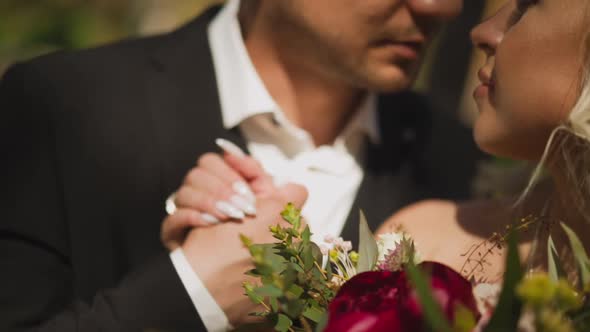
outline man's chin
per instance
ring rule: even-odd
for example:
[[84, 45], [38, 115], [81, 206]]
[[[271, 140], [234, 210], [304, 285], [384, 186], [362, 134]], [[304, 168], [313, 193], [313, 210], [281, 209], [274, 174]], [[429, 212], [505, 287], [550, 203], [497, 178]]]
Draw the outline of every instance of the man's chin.
[[380, 93], [394, 93], [404, 91], [409, 89], [413, 83], [413, 79], [406, 76], [400, 76], [396, 77], [383, 77], [378, 79], [374, 79], [369, 82], [368, 87], [369, 90]]
[[396, 66], [388, 65], [386, 66], [379, 66], [379, 68], [375, 68], [367, 74], [367, 88], [372, 91], [382, 93], [393, 93], [403, 91], [409, 89], [413, 83], [416, 75], [412, 71]]

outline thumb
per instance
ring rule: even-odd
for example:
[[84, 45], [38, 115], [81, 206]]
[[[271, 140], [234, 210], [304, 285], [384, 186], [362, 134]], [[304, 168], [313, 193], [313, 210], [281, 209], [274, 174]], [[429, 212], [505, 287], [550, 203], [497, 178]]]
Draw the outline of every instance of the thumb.
[[301, 209], [306, 201], [308, 197], [308, 193], [307, 189], [303, 186], [298, 184], [292, 183], [287, 183], [277, 188], [282, 197], [288, 202], [292, 203], [296, 208]]

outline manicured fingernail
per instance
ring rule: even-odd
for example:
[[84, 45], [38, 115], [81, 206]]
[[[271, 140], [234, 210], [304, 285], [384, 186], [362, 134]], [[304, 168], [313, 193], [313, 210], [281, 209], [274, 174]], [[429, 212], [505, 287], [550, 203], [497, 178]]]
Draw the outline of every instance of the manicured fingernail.
[[165, 204], [165, 208], [166, 212], [170, 215], [174, 214], [177, 209], [175, 202], [175, 193], [173, 193], [166, 199]]
[[245, 198], [251, 203], [255, 203], [256, 199], [255, 195], [247, 184], [241, 181], [235, 181], [232, 186], [234, 191], [240, 195]]
[[239, 195], [234, 195], [230, 198], [230, 202], [235, 206], [240, 209], [244, 212], [249, 215], [256, 215], [256, 207], [243, 197]]
[[242, 211], [231, 204], [225, 201], [218, 201], [216, 204], [216, 208], [222, 213], [232, 218], [237, 219], [241, 219], [245, 218], [245, 214]]
[[212, 215], [207, 213], [201, 213], [201, 219], [207, 223], [210, 224], [216, 224], [220, 223], [219, 219]]
[[215, 142], [222, 150], [229, 154], [231, 154], [241, 158], [245, 157], [246, 155], [238, 146], [231, 142], [227, 140], [220, 138], [216, 138]]

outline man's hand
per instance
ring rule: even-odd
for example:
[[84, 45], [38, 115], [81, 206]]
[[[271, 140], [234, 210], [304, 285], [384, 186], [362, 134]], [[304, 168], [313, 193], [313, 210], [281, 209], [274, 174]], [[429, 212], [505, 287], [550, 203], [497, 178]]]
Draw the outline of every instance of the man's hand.
[[[162, 226], [162, 241], [170, 251], [181, 245], [185, 256], [193, 269], [205, 285], [208, 291], [226, 314], [232, 325], [236, 326], [253, 319], [247, 315], [257, 309], [244, 294], [242, 283], [249, 279], [244, 273], [253, 268], [249, 252], [241, 243], [240, 234], [246, 235], [256, 243], [270, 243], [275, 241], [268, 227], [283, 222], [280, 214], [288, 202], [293, 203], [297, 208], [301, 208], [307, 198], [307, 192], [301, 185], [289, 184], [279, 187], [275, 186], [273, 180], [256, 160], [242, 153], [230, 153], [226, 152], [223, 157], [216, 154], [207, 154], [200, 158], [196, 167], [190, 171], [176, 195], [176, 212], [166, 218]], [[242, 218], [233, 218], [217, 210], [215, 201], [231, 201], [231, 196], [236, 194], [235, 183], [246, 184], [254, 197], [256, 213], [244, 214]], [[203, 220], [202, 214], [214, 215], [220, 222], [211, 224]]]
[[307, 192], [301, 185], [287, 184], [259, 199], [257, 206], [258, 212], [256, 218], [246, 218], [243, 223], [226, 223], [217, 225], [213, 227], [195, 228], [189, 233], [182, 247], [185, 255], [193, 269], [204, 283], [210, 293], [226, 314], [231, 323], [235, 326], [250, 320], [248, 315], [256, 308], [244, 294], [242, 286], [243, 282], [249, 279], [244, 273], [253, 268], [249, 252], [242, 244], [239, 238], [240, 233], [246, 235], [256, 243], [270, 243], [275, 241], [268, 228], [272, 225], [282, 222], [280, 214], [288, 202], [292, 202], [296, 207], [301, 208], [307, 197]]

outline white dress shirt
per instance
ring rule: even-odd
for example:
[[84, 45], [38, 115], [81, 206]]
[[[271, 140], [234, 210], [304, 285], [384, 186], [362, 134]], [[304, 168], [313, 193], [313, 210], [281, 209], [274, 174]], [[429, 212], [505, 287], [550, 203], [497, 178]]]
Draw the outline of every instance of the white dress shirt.
[[[312, 231], [314, 241], [321, 243], [326, 235], [336, 236], [341, 233], [363, 177], [363, 171], [357, 160], [363, 152], [362, 147], [365, 136], [377, 143], [379, 139], [376, 113], [375, 96], [368, 97], [346, 128], [333, 145], [315, 146], [311, 137], [307, 132], [290, 123], [269, 93], [251, 61], [243, 41], [237, 16], [240, 0], [229, 0], [210, 24], [208, 33], [220, 99], [223, 124], [227, 130], [238, 126], [246, 140], [250, 154], [261, 162], [266, 171], [280, 181], [300, 183], [308, 189], [309, 196], [302, 212]], [[227, 318], [188, 263], [180, 248], [171, 253], [171, 259], [187, 291], [208, 331], [227, 331], [230, 326]]]

